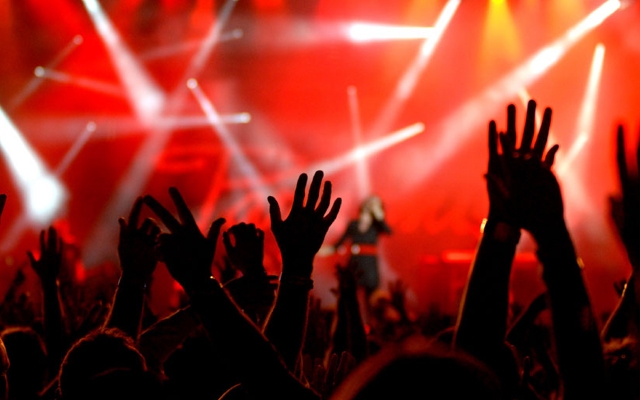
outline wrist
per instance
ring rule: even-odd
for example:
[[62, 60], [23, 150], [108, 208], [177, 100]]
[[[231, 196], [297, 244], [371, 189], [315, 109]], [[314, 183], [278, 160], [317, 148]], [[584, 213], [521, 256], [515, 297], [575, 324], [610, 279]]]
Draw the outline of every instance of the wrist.
[[499, 242], [515, 244], [519, 242], [521, 235], [521, 230], [514, 224], [502, 220], [489, 217], [488, 219], [483, 220], [481, 231], [483, 237], [487, 237]]
[[50, 293], [57, 292], [58, 288], [58, 282], [57, 278], [53, 278], [51, 279], [47, 279], [41, 280], [42, 290], [46, 293]]
[[280, 276], [284, 277], [303, 278], [310, 279], [313, 269], [313, 259], [308, 260], [297, 258], [283, 258], [282, 272]]
[[569, 246], [573, 249], [573, 245], [567, 228], [563, 218], [545, 222], [540, 224], [534, 229], [530, 229], [529, 231], [538, 246], [538, 250], [546, 251], [547, 249], [551, 250], [555, 250]]
[[119, 280], [118, 286], [128, 285], [126, 286], [137, 286], [146, 287], [149, 282], [151, 278], [150, 276], [143, 276], [138, 274], [134, 274], [128, 273], [123, 272]]
[[306, 290], [311, 290], [313, 287], [313, 280], [309, 277], [293, 276], [287, 276], [283, 274], [280, 279], [280, 283], [292, 287], [294, 287]]
[[191, 297], [197, 296], [196, 297], [204, 295], [213, 293], [217, 290], [221, 290], [221, 287], [217, 281], [213, 276], [208, 277], [210, 278], [196, 280], [197, 281], [186, 284], [184, 283], [180, 283], [183, 287], [186, 293]]

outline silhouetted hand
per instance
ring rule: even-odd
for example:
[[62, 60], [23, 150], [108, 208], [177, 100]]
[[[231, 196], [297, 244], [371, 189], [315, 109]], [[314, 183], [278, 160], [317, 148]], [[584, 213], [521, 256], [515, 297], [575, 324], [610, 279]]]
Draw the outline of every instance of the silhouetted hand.
[[[621, 190], [621, 198], [610, 197], [611, 209], [611, 214], [634, 269], [640, 267], [640, 179], [637, 172], [633, 174], [628, 170], [625, 149], [624, 127], [620, 125], [617, 130], [617, 146], [616, 157]], [[636, 163], [640, 160], [640, 143], [636, 151], [637, 157]]]
[[[497, 213], [506, 217], [508, 221], [528, 231], [537, 239], [548, 230], [564, 224], [562, 199], [558, 182], [551, 170], [558, 147], [554, 146], [543, 156], [548, 137], [552, 113], [550, 108], [545, 109], [541, 127], [534, 144], [535, 128], [535, 116], [536, 102], [529, 100], [525, 125], [520, 147], [516, 149], [515, 144], [516, 137], [515, 126], [515, 108], [512, 104], [508, 108], [508, 130], [498, 134], [494, 121], [490, 122], [490, 155], [489, 168], [490, 172], [487, 176], [491, 207]], [[499, 137], [502, 149], [502, 155], [498, 154], [496, 137]]]
[[211, 224], [206, 236], [201, 233], [191, 212], [177, 189], [173, 187], [168, 190], [178, 212], [179, 219], [175, 218], [167, 209], [151, 196], [145, 196], [144, 201], [160, 219], [170, 232], [160, 234], [157, 240], [156, 250], [166, 265], [170, 273], [177, 282], [181, 284], [187, 293], [197, 289], [202, 283], [207, 284], [211, 277], [211, 266], [215, 253], [217, 241], [221, 228], [225, 221], [222, 217]]
[[[331, 199], [331, 181], [325, 181], [322, 196], [318, 204], [323, 176], [323, 171], [317, 171], [314, 175], [308, 193], [306, 204], [304, 202], [307, 179], [307, 174], [301, 174], [297, 182], [291, 211], [286, 219], [282, 220], [280, 207], [275, 197], [269, 196], [271, 227], [282, 255], [283, 261], [283, 275], [291, 275], [300, 277], [309, 278], [311, 274], [313, 258], [321, 247], [328, 229], [335, 220], [341, 205], [341, 198], [337, 198], [329, 211]], [[297, 270], [290, 270], [291, 266]]]
[[62, 239], [58, 237], [57, 232], [53, 226], [48, 229], [48, 238], [47, 231], [42, 230], [40, 234], [40, 256], [38, 260], [32, 251], [27, 251], [31, 266], [41, 280], [42, 284], [46, 286], [51, 285], [55, 285], [62, 265], [62, 252], [63, 244]]
[[[246, 276], [264, 275], [266, 272], [263, 265], [264, 243], [264, 234], [262, 230], [256, 228], [254, 224], [241, 223], [233, 226], [225, 232], [223, 232], [223, 242], [225, 246], [228, 257], [232, 264]], [[233, 238], [235, 243], [231, 243]]]
[[157, 263], [155, 252], [155, 245], [157, 236], [160, 232], [159, 228], [153, 220], [149, 218], [145, 219], [138, 228], [138, 222], [143, 203], [142, 197], [139, 197], [135, 202], [129, 214], [128, 221], [123, 218], [119, 218], [120, 231], [118, 247], [118, 252], [122, 273], [122, 279], [128, 282], [139, 283], [143, 284], [148, 283], [156, 267]]

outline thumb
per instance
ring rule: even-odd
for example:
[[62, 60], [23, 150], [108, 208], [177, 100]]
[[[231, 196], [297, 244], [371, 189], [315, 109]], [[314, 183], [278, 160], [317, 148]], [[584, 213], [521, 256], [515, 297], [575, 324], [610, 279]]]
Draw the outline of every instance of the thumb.
[[227, 221], [223, 218], [219, 218], [212, 223], [208, 231], [207, 236], [207, 240], [208, 240], [214, 243], [216, 242], [220, 232], [222, 225]]

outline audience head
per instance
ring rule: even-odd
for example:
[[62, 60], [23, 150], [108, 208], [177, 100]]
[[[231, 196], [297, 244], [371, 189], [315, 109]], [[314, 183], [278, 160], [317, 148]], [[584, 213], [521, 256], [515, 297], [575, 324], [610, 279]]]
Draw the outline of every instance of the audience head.
[[39, 392], [45, 385], [47, 381], [47, 356], [44, 343], [39, 334], [29, 327], [12, 327], [2, 331], [1, 336], [6, 348], [6, 354], [11, 362], [11, 366], [6, 375], [9, 388], [9, 398], [14, 399], [22, 399], [35, 398]]
[[363, 362], [343, 383], [336, 391], [331, 399], [340, 400], [355, 400], [397, 398], [462, 399], [468, 398], [479, 399], [501, 399], [501, 388], [497, 377], [483, 364], [469, 356], [440, 345], [436, 341], [430, 342], [423, 338], [412, 337], [406, 341], [386, 347], [376, 355]]
[[[67, 353], [61, 365], [59, 376], [59, 389], [61, 398], [65, 400], [96, 398], [104, 393], [105, 388], [109, 387], [109, 393], [127, 395], [133, 390], [153, 389], [155, 383], [148, 377], [145, 359], [137, 349], [132, 339], [121, 331], [117, 329], [109, 328], [96, 330], [76, 342]], [[128, 386], [135, 381], [137, 386]], [[146, 378], [138, 380], [141, 376]]]
[[8, 398], [8, 380], [7, 375], [10, 364], [9, 359], [6, 348], [2, 340], [0, 340], [0, 400], [4, 400]]

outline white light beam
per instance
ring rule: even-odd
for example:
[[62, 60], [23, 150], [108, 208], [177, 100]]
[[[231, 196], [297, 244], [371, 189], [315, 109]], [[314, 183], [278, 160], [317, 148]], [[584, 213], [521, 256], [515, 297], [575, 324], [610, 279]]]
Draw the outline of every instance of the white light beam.
[[110, 57], [124, 86], [129, 101], [143, 125], [147, 126], [151, 124], [163, 108], [165, 101], [164, 94], [148, 73], [144, 70], [109, 19], [97, 0], [82, 0], [89, 13], [90, 17], [107, 48]]

